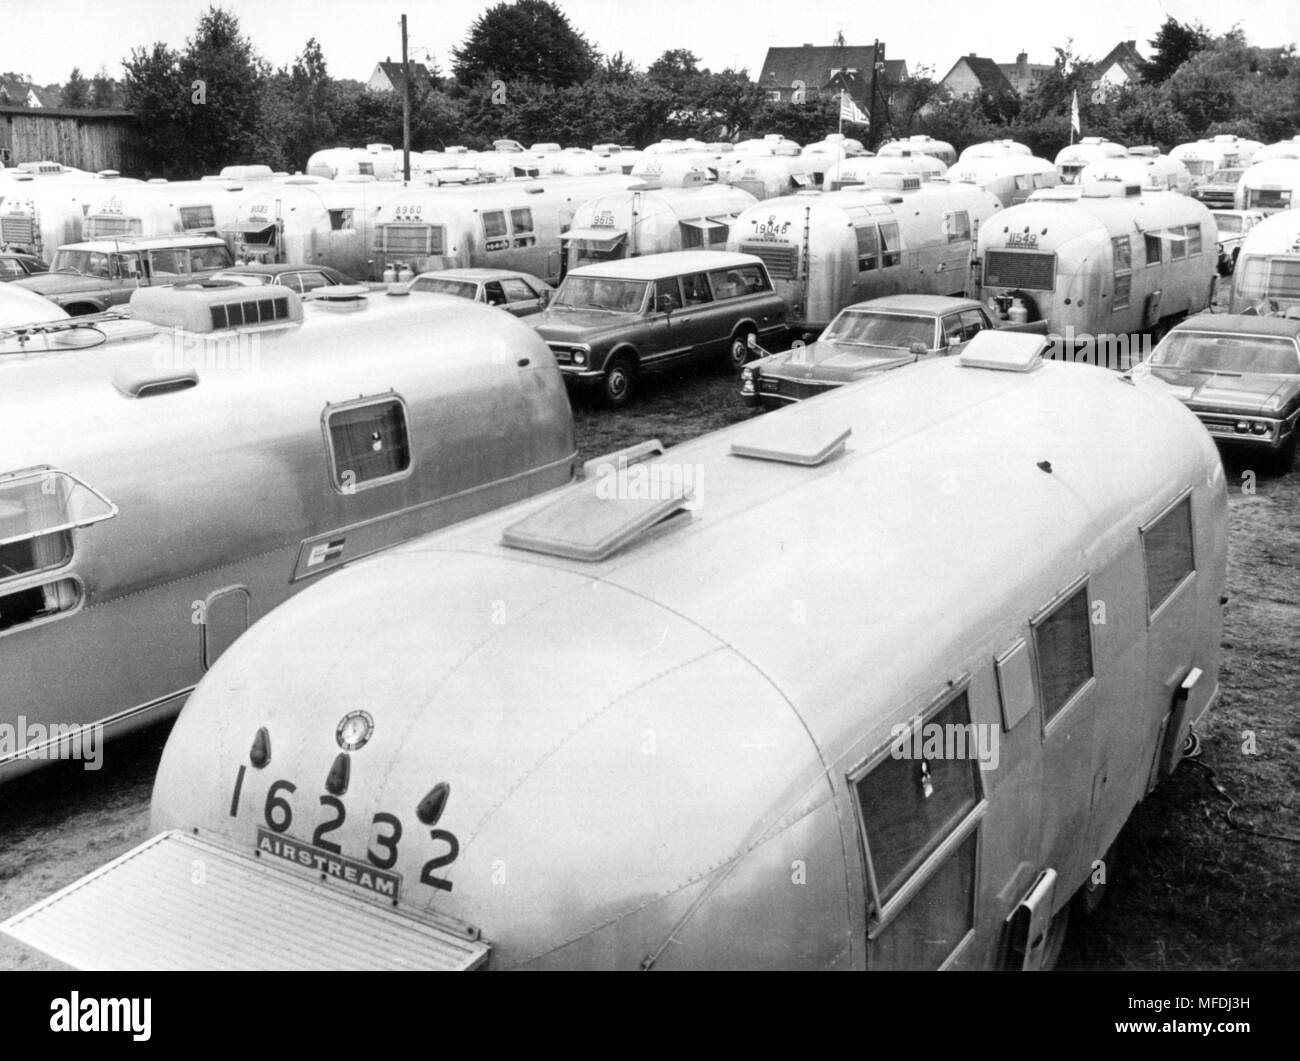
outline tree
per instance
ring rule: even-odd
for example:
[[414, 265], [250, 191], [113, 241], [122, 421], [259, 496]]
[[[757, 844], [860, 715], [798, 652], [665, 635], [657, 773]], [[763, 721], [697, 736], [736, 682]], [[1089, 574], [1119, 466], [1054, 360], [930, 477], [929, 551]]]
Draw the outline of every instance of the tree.
[[75, 109], [88, 108], [90, 99], [89, 84], [82, 75], [78, 67], [74, 67], [71, 72], [66, 83], [62, 88], [61, 105], [66, 108]]
[[141, 137], [140, 155], [148, 176], [172, 176], [183, 171], [186, 136], [186, 121], [182, 114], [189, 101], [189, 91], [182, 79], [179, 54], [162, 42], [156, 42], [151, 49], [135, 48], [124, 64], [124, 104], [136, 117]]
[[271, 75], [268, 66], [254, 51], [250, 41], [242, 34], [237, 17], [220, 7], [211, 6], [199, 19], [195, 37], [187, 41], [187, 48], [180, 58], [180, 75], [188, 88], [187, 161], [201, 173], [224, 165], [255, 162], [253, 146], [260, 125], [259, 104], [266, 79]]
[[1166, 18], [1155, 37], [1148, 42], [1154, 51], [1142, 76], [1148, 83], [1157, 84], [1164, 82], [1185, 62], [1210, 43], [1210, 35], [1200, 23], [1184, 24], [1170, 16]]
[[584, 82], [597, 71], [598, 53], [582, 34], [573, 28], [561, 10], [547, 0], [519, 0], [512, 4], [502, 2], [489, 9], [475, 21], [463, 46], [453, 50], [453, 71], [459, 83], [469, 85], [484, 80], [528, 80], [544, 86], [563, 87]]
[[91, 79], [89, 106], [97, 109], [112, 108], [118, 106], [118, 85], [108, 76], [106, 67], [101, 64], [100, 71]]
[[663, 53], [647, 70], [647, 78], [667, 91], [681, 101], [693, 91], [695, 82], [701, 73], [696, 55], [685, 49], [671, 49]]

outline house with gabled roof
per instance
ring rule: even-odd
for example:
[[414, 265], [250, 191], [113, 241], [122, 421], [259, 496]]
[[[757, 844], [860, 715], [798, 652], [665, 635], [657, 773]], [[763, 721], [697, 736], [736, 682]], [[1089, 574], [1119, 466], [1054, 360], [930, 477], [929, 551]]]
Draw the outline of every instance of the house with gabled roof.
[[997, 63], [998, 67], [1008, 79], [1016, 93], [1023, 98], [1033, 92], [1051, 72], [1055, 68], [1053, 63], [1030, 63], [1026, 52], [1022, 51], [1018, 54], [1014, 63]]
[[[377, 63], [374, 71], [366, 83], [366, 88], [375, 92], [398, 92], [402, 91], [403, 65], [399, 62], [393, 62], [390, 57], [384, 61]], [[414, 89], [429, 89], [433, 87], [432, 75], [423, 63], [410, 62], [411, 82]]]
[[1147, 62], [1137, 51], [1134, 39], [1117, 43], [1099, 62], [1093, 64], [1093, 78], [1096, 88], [1105, 91], [1126, 85], [1139, 83], [1142, 79]]
[[971, 54], [960, 57], [939, 83], [947, 88], [954, 98], [969, 98], [984, 95], [994, 98], [1017, 95], [1015, 88], [997, 63], [990, 59]]
[[[758, 82], [770, 102], [790, 102], [800, 90], [804, 101], [837, 94], [842, 88], [860, 104], [869, 96], [871, 76], [877, 60], [875, 46], [855, 46], [843, 45], [819, 46], [805, 44], [800, 47], [774, 47], [768, 49]], [[880, 72], [886, 82], [896, 84], [906, 79], [909, 74], [905, 61], [885, 58], [886, 45], [880, 44], [882, 68]]]

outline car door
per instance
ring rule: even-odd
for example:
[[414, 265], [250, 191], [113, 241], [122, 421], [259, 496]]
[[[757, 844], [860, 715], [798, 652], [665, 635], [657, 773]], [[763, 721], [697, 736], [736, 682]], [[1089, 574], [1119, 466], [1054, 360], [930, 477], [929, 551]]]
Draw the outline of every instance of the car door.
[[714, 299], [707, 272], [684, 274], [681, 278], [683, 305], [681, 316], [682, 331], [681, 336], [687, 346], [682, 355], [704, 356], [722, 348], [730, 336], [725, 320], [727, 313], [726, 307]]
[[535, 290], [521, 278], [504, 278], [499, 282], [505, 299], [504, 309], [517, 316], [531, 315], [538, 312], [545, 307], [546, 302], [542, 293]]
[[648, 310], [645, 326], [636, 342], [643, 363], [654, 364], [674, 360], [686, 355], [690, 349], [681, 283], [678, 277], [657, 279], [652, 294], [653, 301]]
[[[149, 283], [146, 265], [139, 252], [119, 252], [107, 257], [107, 274], [111, 283], [106, 300], [108, 305], [116, 305], [128, 302], [134, 291], [139, 287]], [[92, 254], [92, 267], [96, 256]]]

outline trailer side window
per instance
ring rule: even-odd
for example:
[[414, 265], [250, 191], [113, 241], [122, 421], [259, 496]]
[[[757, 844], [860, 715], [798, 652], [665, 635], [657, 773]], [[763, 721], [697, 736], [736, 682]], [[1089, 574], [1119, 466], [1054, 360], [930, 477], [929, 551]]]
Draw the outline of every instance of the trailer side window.
[[895, 222], [880, 223], [880, 234], [882, 254], [881, 268], [886, 268], [899, 265], [901, 261], [901, 244], [899, 234], [899, 225]]
[[506, 236], [508, 231], [504, 211], [498, 210], [484, 212], [482, 219], [485, 236], [489, 239], [498, 239]]
[[1144, 234], [1146, 262], [1148, 266], [1160, 263], [1162, 259], [1161, 250], [1161, 240], [1159, 234], [1148, 233]]
[[971, 238], [969, 215], [967, 211], [955, 211], [945, 215], [944, 227], [949, 243], [967, 241]]
[[968, 697], [965, 690], [890, 745], [889, 753], [854, 783], [877, 896], [883, 906], [983, 798], [976, 748], [966, 746], [973, 738]]
[[879, 250], [879, 238], [876, 226], [873, 224], [856, 227], [858, 271], [865, 271], [877, 268]]
[[1184, 260], [1187, 255], [1187, 242], [1183, 226], [1169, 228], [1170, 248], [1170, 260]]
[[353, 219], [354, 210], [350, 208], [345, 209], [333, 209], [328, 211], [330, 220], [331, 230], [336, 231], [351, 230], [354, 228]]
[[212, 206], [201, 206], [179, 207], [182, 226], [183, 230], [206, 230], [215, 228], [214, 212]]
[[1153, 615], [1194, 570], [1194, 561], [1190, 497], [1186, 497], [1141, 531], [1147, 578], [1149, 614]]
[[1038, 664], [1040, 698], [1044, 707], [1045, 721], [1050, 721], [1093, 678], [1093, 666], [1089, 609], [1086, 583], [1047, 614], [1032, 623]]
[[410, 447], [404, 402], [395, 397], [377, 401], [370, 400], [338, 406], [327, 406], [325, 416], [332, 468], [333, 485], [341, 492], [346, 493], [401, 476], [409, 470], [411, 463]]
[[1113, 254], [1114, 286], [1112, 309], [1121, 309], [1129, 306], [1131, 293], [1131, 245], [1128, 235], [1112, 239]]
[[978, 831], [973, 831], [932, 875], [913, 898], [872, 941], [870, 967], [906, 970], [938, 970], [972, 930], [974, 923], [974, 892]]
[[510, 211], [515, 247], [524, 247], [534, 245], [536, 241], [533, 224], [533, 216], [530, 208], [517, 208]]
[[1186, 226], [1187, 244], [1188, 257], [1201, 254], [1203, 248], [1201, 228], [1200, 223]]
[[15, 628], [73, 610], [80, 604], [82, 597], [81, 583], [77, 580], [67, 578], [0, 595], [0, 634]]

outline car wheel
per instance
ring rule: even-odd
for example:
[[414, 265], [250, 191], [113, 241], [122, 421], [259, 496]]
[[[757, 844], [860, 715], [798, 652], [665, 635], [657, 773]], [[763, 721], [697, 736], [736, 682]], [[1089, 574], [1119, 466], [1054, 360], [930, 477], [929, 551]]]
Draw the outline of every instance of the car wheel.
[[723, 367], [729, 371], [740, 371], [750, 359], [751, 353], [748, 344], [749, 337], [755, 334], [754, 329], [746, 327], [738, 330], [733, 336], [730, 342]]
[[617, 408], [627, 405], [630, 401], [634, 392], [636, 380], [635, 367], [632, 359], [624, 354], [611, 359], [606, 368], [603, 380], [603, 396], [607, 405]]

